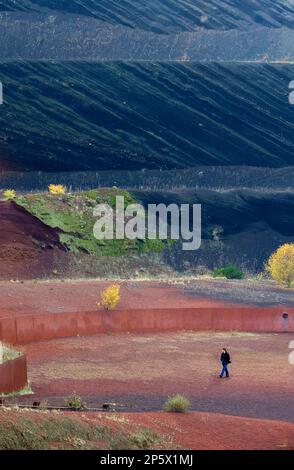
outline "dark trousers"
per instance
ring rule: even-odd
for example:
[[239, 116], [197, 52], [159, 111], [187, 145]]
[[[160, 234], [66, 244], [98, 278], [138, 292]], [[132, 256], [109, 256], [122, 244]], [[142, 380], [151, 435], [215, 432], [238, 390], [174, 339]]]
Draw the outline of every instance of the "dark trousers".
[[224, 362], [222, 363], [223, 367], [223, 368], [221, 372], [220, 377], [223, 377], [225, 373], [227, 378], [228, 376], [229, 378], [228, 364]]

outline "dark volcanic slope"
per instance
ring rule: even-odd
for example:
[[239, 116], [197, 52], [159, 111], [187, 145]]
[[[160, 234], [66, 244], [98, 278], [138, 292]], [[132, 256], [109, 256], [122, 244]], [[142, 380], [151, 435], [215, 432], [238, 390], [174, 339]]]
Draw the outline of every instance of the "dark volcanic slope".
[[15, 0], [0, 0], [0, 11], [42, 11], [54, 10], [94, 17], [112, 24], [117, 24], [150, 31], [164, 33], [172, 33], [186, 31], [194, 31], [200, 28], [211, 29], [246, 29], [252, 25], [261, 25], [269, 27], [276, 27], [285, 26], [293, 29], [294, 23], [294, 5], [293, 1], [276, 0], [151, 0]]
[[[294, 193], [266, 193], [251, 191], [242, 191], [220, 192], [200, 190], [196, 192], [183, 192], [179, 193], [165, 192], [134, 192], [136, 199], [142, 201], [145, 207], [149, 204], [202, 204], [202, 245], [198, 251], [183, 251], [181, 243], [176, 243], [166, 255], [166, 260], [179, 270], [185, 271], [186, 262], [201, 271], [201, 267], [210, 268], [220, 267], [232, 262], [250, 271], [261, 271], [272, 252], [285, 243], [294, 242]], [[194, 219], [190, 208], [190, 222]]]
[[171, 61], [224, 62], [236, 61], [267, 62], [291, 62], [294, 58], [294, 29], [286, 28], [268, 28], [260, 26], [241, 31], [237, 29], [228, 31], [205, 30], [176, 34], [164, 35], [123, 26], [112, 25], [93, 18], [61, 13], [55, 14], [25, 13], [2, 13], [0, 36], [0, 60], [83, 60], [106, 61], [140, 61], [163, 62]]
[[[148, 204], [158, 204], [163, 203], [167, 205], [174, 203], [181, 204], [201, 204], [202, 208], [203, 239], [210, 239], [212, 235], [211, 229], [214, 227], [222, 227], [223, 231], [221, 237], [225, 238], [234, 234], [239, 234], [244, 231], [250, 232], [250, 228], [263, 230], [267, 227], [269, 231], [274, 231], [286, 237], [294, 238], [294, 193], [264, 193], [252, 191], [236, 191], [220, 192], [212, 191], [200, 190], [196, 192], [183, 192], [179, 193], [167, 192], [158, 192], [134, 191], [133, 194], [147, 207]], [[192, 206], [190, 217], [192, 218]]]
[[200, 165], [245, 165], [269, 167], [293, 166], [294, 130], [294, 107], [289, 104], [289, 82], [294, 79], [294, 70], [292, 65], [247, 64], [209, 64], [179, 63], [162, 64], [142, 63], [48, 63], [11, 62], [0, 64], [0, 79], [4, 84], [4, 104], [0, 109], [0, 153], [14, 168], [33, 170], [56, 171], [157, 168], [185, 168]]
[[110, 188], [114, 186], [131, 190], [160, 191], [177, 191], [214, 190], [219, 191], [242, 190], [247, 189], [264, 192], [286, 192], [293, 193], [294, 167], [272, 168], [237, 166], [209, 166], [198, 167], [193, 168], [168, 170], [145, 170], [131, 171], [121, 170], [68, 172], [39, 172], [3, 171], [0, 176], [0, 187], [7, 188], [12, 187], [19, 192], [40, 191], [47, 191], [49, 184], [53, 181], [57, 184], [62, 184], [75, 191], [106, 187]]

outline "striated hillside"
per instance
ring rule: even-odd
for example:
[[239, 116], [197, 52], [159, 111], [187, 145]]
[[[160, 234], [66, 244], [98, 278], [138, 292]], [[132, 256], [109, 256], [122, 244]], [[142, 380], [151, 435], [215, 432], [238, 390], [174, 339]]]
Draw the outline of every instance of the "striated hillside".
[[294, 107], [289, 104], [289, 84], [294, 78], [292, 62], [294, 58], [294, 5], [293, 1], [249, 0], [216, 0], [209, 2], [202, 0], [73, 0], [0, 0], [0, 78], [4, 91], [4, 104], [0, 108], [0, 170], [45, 171], [49, 172], [160, 169], [182, 169], [200, 166], [250, 166], [274, 168], [293, 166], [294, 124]]
[[294, 5], [292, 1], [276, 0], [248, 0], [244, 1], [238, 0], [216, 0], [212, 1], [200, 0], [147, 0], [101, 0], [0, 0], [0, 11], [43, 12], [53, 10], [87, 16], [91, 16], [112, 24], [117, 24], [166, 34], [185, 31], [193, 31], [198, 28], [215, 29], [246, 29], [251, 25], [261, 25], [269, 27], [277, 27], [284, 26], [293, 28], [293, 21]]
[[[44, 190], [48, 184], [61, 181], [74, 190], [118, 186], [135, 191], [135, 200], [165, 202], [200, 202], [203, 207], [203, 245], [197, 253], [184, 253], [176, 244], [161, 251], [158, 269], [186, 270], [186, 265], [207, 270], [231, 261], [253, 272], [261, 270], [269, 254], [282, 243], [293, 240], [294, 107], [289, 99], [294, 79], [294, 1], [266, 0], [120, 0], [0, 0], [0, 80], [3, 84], [4, 102], [0, 107], [0, 189], [11, 187], [21, 191]], [[66, 273], [75, 275], [80, 269], [73, 257], [92, 257], [93, 247], [91, 239], [66, 233], [67, 253], [63, 253]], [[87, 264], [85, 275], [104, 275], [136, 271], [141, 261], [119, 262], [114, 255], [114, 262], [98, 263], [96, 258]], [[106, 247], [104, 255], [114, 252]]]
[[0, 151], [5, 161], [4, 170], [9, 169], [8, 161], [13, 169], [54, 171], [101, 170], [124, 169], [122, 170], [184, 168], [202, 165], [244, 165], [268, 167], [293, 166], [294, 124], [294, 107], [288, 104], [289, 83], [294, 77], [293, 66], [277, 64], [243, 64], [149, 63], [74, 63], [20, 62], [0, 62], [0, 78], [4, 84], [4, 105], [0, 107]]
[[103, 22], [94, 18], [63, 13], [12, 13], [8, 12], [1, 15], [1, 24], [0, 39], [1, 43], [0, 60], [11, 60], [15, 59], [30, 60], [57, 60], [134, 61], [158, 61], [162, 62], [173, 61], [255, 61], [263, 62], [270, 61], [292, 61], [294, 57], [294, 30], [289, 28], [270, 28], [262, 26], [254, 26], [245, 31], [237, 29], [227, 31], [203, 29], [175, 34], [164, 35], [156, 33]]

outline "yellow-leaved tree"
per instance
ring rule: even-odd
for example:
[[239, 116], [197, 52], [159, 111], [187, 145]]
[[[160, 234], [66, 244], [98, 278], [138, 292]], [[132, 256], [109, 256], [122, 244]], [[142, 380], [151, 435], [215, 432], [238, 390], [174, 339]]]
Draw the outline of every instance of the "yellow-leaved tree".
[[16, 191], [12, 189], [6, 189], [3, 193], [4, 197], [8, 200], [13, 199], [16, 197]]
[[279, 247], [271, 256], [266, 266], [266, 269], [274, 280], [283, 285], [290, 287], [294, 286], [294, 243], [288, 243]]
[[58, 195], [65, 194], [67, 189], [66, 186], [59, 184], [50, 184], [48, 188], [50, 193], [56, 195]]
[[103, 306], [105, 310], [112, 310], [116, 308], [120, 300], [120, 286], [115, 284], [110, 286], [103, 291], [101, 295], [101, 301], [97, 302], [97, 306]]

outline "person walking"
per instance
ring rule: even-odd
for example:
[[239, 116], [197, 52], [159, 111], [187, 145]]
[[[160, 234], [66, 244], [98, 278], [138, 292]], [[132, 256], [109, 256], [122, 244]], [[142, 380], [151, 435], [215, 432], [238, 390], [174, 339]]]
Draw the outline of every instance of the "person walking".
[[228, 366], [231, 362], [231, 360], [230, 355], [225, 347], [224, 349], [223, 347], [221, 355], [220, 360], [222, 364], [222, 372], [221, 370], [220, 378], [223, 378], [224, 374], [226, 374], [226, 377], [229, 378], [229, 373]]

